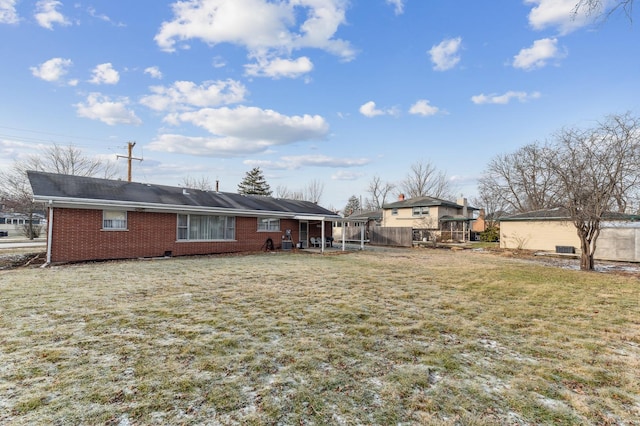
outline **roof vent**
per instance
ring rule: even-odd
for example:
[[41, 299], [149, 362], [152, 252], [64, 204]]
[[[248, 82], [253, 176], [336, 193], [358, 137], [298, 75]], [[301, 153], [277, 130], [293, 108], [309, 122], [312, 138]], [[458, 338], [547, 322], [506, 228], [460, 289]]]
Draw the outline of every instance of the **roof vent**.
[[182, 192], [184, 196], [185, 195], [190, 195], [186, 188], [183, 188]]

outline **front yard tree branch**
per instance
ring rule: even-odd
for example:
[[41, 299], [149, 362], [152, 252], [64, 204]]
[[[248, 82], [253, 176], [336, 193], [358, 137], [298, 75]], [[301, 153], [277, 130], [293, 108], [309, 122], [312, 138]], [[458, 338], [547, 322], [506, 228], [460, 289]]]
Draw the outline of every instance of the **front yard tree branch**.
[[622, 9], [631, 22], [632, 16], [634, 0], [614, 0], [613, 2], [606, 0], [579, 0], [576, 4], [574, 10], [575, 14], [585, 11], [587, 14], [591, 15], [608, 17], [615, 12]]

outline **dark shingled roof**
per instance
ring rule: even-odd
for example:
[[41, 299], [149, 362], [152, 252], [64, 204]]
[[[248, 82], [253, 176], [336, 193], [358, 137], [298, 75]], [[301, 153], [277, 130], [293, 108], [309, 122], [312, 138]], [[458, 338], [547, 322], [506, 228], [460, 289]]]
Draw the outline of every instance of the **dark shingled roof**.
[[287, 214], [307, 215], [339, 218], [338, 215], [312, 202], [271, 198], [273, 197], [246, 195], [184, 188], [88, 177], [29, 171], [28, 176], [36, 200], [45, 201], [52, 199], [61, 202], [81, 202], [85, 200], [91, 202], [117, 202], [121, 204], [167, 206], [175, 207], [179, 206], [201, 208], [225, 209], [247, 211], [281, 212]]
[[[383, 209], [398, 208], [427, 207], [436, 206], [441, 206], [457, 208], [462, 208], [463, 206], [451, 201], [436, 198], [427, 196], [421, 197], [416, 197], [403, 200], [383, 205]], [[476, 208], [468, 206], [467, 208], [470, 210], [479, 210]]]
[[376, 210], [374, 211], [367, 211], [356, 213], [353, 214], [347, 217], [346, 219], [353, 221], [362, 220], [381, 220], [382, 218], [382, 210]]

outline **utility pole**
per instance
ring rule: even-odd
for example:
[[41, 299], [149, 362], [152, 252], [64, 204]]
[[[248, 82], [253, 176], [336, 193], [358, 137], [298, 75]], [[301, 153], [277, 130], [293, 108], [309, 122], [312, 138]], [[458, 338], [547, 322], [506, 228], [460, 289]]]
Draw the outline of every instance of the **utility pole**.
[[127, 158], [128, 162], [128, 182], [132, 182], [132, 160], [144, 161], [143, 160], [142, 158], [137, 158], [132, 156], [132, 152], [133, 148], [136, 144], [136, 142], [128, 142], [128, 154], [127, 156], [117, 155], [117, 158]]

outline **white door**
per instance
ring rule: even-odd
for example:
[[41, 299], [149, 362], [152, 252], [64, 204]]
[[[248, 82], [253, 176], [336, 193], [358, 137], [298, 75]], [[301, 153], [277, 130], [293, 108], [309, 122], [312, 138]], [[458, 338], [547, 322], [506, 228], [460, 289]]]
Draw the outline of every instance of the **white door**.
[[301, 244], [301, 248], [307, 248], [308, 246], [308, 229], [309, 225], [307, 221], [300, 221], [299, 230], [299, 239]]

